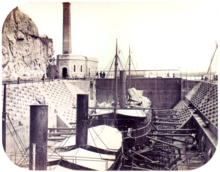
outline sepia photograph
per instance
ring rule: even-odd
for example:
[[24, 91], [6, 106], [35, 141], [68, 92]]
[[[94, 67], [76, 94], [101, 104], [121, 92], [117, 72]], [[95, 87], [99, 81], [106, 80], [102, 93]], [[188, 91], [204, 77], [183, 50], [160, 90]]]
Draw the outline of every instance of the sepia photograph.
[[45, 171], [171, 171], [196, 171], [219, 170], [218, 162], [220, 157], [217, 147], [218, 141], [218, 98], [219, 14], [218, 1], [85, 1], [20, 1], [13, 1], [1, 2], [1, 18], [2, 66], [1, 75], [2, 97], [1, 101], [2, 109], [1, 136], [2, 140], [1, 155], [1, 163], [3, 171], [15, 170], [20, 171], [30, 170]]

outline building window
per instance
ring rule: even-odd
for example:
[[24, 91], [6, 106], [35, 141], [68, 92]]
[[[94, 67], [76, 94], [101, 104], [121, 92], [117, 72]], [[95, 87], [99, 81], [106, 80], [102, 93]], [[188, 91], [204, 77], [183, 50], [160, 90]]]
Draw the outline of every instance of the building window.
[[82, 66], [81, 64], [80, 70], [82, 73]]
[[76, 65], [74, 65], [74, 72], [76, 72]]

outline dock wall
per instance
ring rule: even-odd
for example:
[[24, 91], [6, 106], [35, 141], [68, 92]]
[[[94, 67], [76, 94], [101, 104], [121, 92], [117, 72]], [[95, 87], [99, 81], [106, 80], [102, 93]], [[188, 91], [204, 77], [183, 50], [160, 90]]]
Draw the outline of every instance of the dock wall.
[[[137, 89], [138, 90], [144, 90], [143, 95], [147, 97], [151, 100], [153, 108], [157, 108], [166, 109], [172, 108], [181, 100], [181, 96], [183, 99], [185, 96], [199, 81], [187, 81], [183, 80], [180, 78], [140, 78], [134, 79], [134, 77], [131, 81], [131, 87], [133, 87]], [[113, 100], [114, 86], [114, 80], [112, 79], [96, 79], [96, 97], [98, 102], [106, 102], [111, 101]], [[126, 87], [128, 90], [128, 79], [126, 82]], [[118, 80], [118, 93], [119, 91], [119, 84], [120, 82]], [[181, 85], [182, 82], [182, 87]]]

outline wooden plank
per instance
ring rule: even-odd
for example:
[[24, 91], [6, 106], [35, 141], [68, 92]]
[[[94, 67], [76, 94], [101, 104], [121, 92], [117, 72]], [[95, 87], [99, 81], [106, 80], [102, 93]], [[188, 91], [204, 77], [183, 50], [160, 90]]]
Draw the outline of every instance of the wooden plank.
[[74, 128], [48, 128], [48, 130], [77, 130]]
[[[132, 110], [156, 110], [157, 109], [158, 111], [158, 108], [134, 108], [136, 107], [130, 108], [125, 108], [115, 107], [117, 108], [113, 107], [88, 107], [88, 109], [106, 109], [113, 110], [117, 109], [121, 109], [125, 110], [123, 109]], [[74, 107], [72, 108], [77, 108], [75, 107]]]
[[154, 161], [136, 152], [132, 150], [131, 149], [132, 152], [147, 160], [153, 163], [158, 163], [158, 161]]
[[147, 134], [147, 136], [173, 136], [180, 137], [191, 136], [191, 134]]
[[183, 131], [179, 130], [151, 130], [153, 133], [158, 132], [161, 134], [166, 133], [170, 133], [177, 134], [180, 133], [178, 134], [189, 133], [194, 133], [193, 130], [190, 130], [186, 131], [188, 130]]
[[181, 120], [178, 118], [159, 118], [157, 117], [154, 119], [159, 120]]
[[177, 161], [181, 160], [181, 157], [179, 156], [171, 162], [168, 166], [168, 168], [171, 168]]
[[155, 116], [162, 116], [166, 117], [171, 116], [176, 116], [177, 118], [177, 115], [175, 114], [155, 114]]
[[134, 168], [135, 169], [147, 171], [151, 171], [153, 170], [145, 168], [139, 167], [130, 166], [128, 165], [123, 166], [125, 167]]
[[179, 149], [182, 149], [182, 147], [177, 146], [163, 141], [156, 139], [146, 136], [146, 138], [159, 142], [170, 146], [175, 147]]
[[48, 133], [49, 136], [56, 135], [75, 135], [76, 133], [75, 132], [71, 133], [62, 132], [58, 132], [56, 133]]
[[173, 140], [181, 142], [186, 143], [184, 140], [174, 138], [168, 137], [165, 136], [164, 138]]
[[65, 139], [65, 137], [50, 137], [46, 140], [51, 141], [61, 141]]
[[154, 131], [197, 131], [194, 129], [158, 129], [156, 130], [151, 130]]
[[181, 125], [181, 123], [167, 122], [154, 122], [154, 124], [159, 125]]

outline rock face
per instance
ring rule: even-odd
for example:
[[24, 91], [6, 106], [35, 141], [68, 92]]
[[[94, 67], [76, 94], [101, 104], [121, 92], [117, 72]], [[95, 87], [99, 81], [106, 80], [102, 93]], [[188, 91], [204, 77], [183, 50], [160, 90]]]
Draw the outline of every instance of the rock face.
[[46, 69], [49, 64], [49, 61], [52, 57], [54, 53], [53, 40], [45, 36], [39, 36], [38, 29], [37, 27], [28, 15], [24, 14], [18, 7], [12, 10], [5, 20], [2, 31], [2, 80], [15, 80], [19, 77], [22, 79], [33, 79], [38, 77], [42, 77], [43, 74], [46, 74]]

